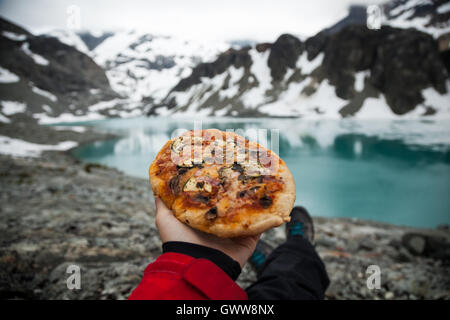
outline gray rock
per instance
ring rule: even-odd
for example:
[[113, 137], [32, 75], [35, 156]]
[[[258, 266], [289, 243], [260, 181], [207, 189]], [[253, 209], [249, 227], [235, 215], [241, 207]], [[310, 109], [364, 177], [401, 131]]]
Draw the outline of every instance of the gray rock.
[[395, 257], [396, 260], [400, 262], [408, 262], [413, 261], [414, 258], [408, 250], [402, 247], [403, 248], [399, 248], [399, 249], [396, 256]]
[[328, 248], [336, 248], [337, 244], [337, 239], [326, 236], [322, 236], [315, 239], [315, 242], [316, 246], [320, 246]]
[[385, 299], [389, 300], [393, 299], [395, 295], [394, 294], [393, 292], [386, 292], [384, 296]]
[[[139, 282], [146, 266], [161, 254], [161, 242], [155, 226], [153, 197], [147, 180], [128, 177], [116, 170], [107, 168], [99, 168], [86, 172], [83, 165], [61, 153], [47, 153], [40, 158], [32, 159], [15, 159], [0, 154], [0, 198], [2, 202], [0, 209], [0, 296], [7, 298], [36, 299], [125, 299]], [[316, 249], [324, 261], [331, 283], [326, 293], [326, 299], [363, 299], [450, 298], [450, 289], [448, 263], [437, 255], [443, 253], [450, 236], [447, 232], [440, 230], [420, 230], [367, 221], [341, 218], [326, 218], [314, 217], [316, 229]], [[421, 255], [413, 255], [399, 240], [399, 234], [420, 234], [427, 244]], [[82, 290], [68, 290], [66, 269], [71, 263], [81, 266]], [[382, 289], [378, 290], [369, 290], [366, 285], [368, 265], [380, 265]], [[283, 228], [275, 228], [264, 233], [263, 238], [275, 247], [285, 241]], [[238, 284], [245, 288], [256, 281], [256, 272], [247, 263], [238, 279]], [[373, 231], [361, 235], [361, 226]], [[28, 173], [26, 185], [19, 179], [25, 177], [24, 172]], [[49, 193], [48, 188], [54, 188], [57, 193]]]
[[411, 252], [414, 254], [420, 255], [420, 254], [424, 253], [426, 245], [426, 241], [424, 237], [421, 235], [412, 233], [408, 233], [403, 236], [402, 241], [403, 245]]
[[375, 244], [374, 243], [371, 239], [367, 238], [363, 238], [359, 243], [359, 248], [365, 250], [369, 250], [369, 251], [374, 249], [375, 248]]

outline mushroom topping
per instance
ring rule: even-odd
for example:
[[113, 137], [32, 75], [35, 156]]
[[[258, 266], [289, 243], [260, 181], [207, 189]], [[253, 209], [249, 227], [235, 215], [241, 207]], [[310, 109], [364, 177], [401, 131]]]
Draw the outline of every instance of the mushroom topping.
[[247, 190], [245, 190], [237, 192], [237, 196], [238, 198], [242, 198], [246, 196], [247, 192]]
[[263, 175], [267, 173], [266, 171], [267, 171], [260, 163], [256, 162], [257, 163], [246, 163], [242, 165], [244, 167], [245, 175], [248, 176], [253, 177], [257, 177]]
[[218, 215], [217, 211], [217, 207], [214, 207], [210, 209], [205, 213], [205, 216], [206, 220], [211, 221], [215, 220], [216, 219]]
[[179, 165], [177, 166], [181, 167], [190, 168], [194, 166], [194, 163], [193, 163], [191, 158], [186, 158], [188, 159], [181, 159], [181, 162], [177, 164]]
[[271, 204], [272, 206], [272, 199], [266, 195], [265, 194], [262, 198], [261, 197], [259, 201], [260, 205], [264, 208], [268, 208]]
[[178, 154], [181, 153], [181, 152], [187, 143], [184, 140], [183, 142], [183, 137], [179, 137], [173, 141], [171, 147], [172, 151]]
[[207, 196], [205, 196], [201, 194], [196, 194], [193, 198], [194, 201], [206, 204], [209, 204], [210, 198]]
[[169, 180], [169, 186], [172, 191], [173, 194], [177, 194], [180, 190], [179, 190], [180, 188], [179, 187], [180, 175], [177, 175], [173, 177]]
[[183, 189], [183, 191], [186, 192], [192, 191], [197, 192], [212, 192], [212, 186], [209, 182], [205, 181], [197, 181], [196, 177], [192, 177], [184, 184]]

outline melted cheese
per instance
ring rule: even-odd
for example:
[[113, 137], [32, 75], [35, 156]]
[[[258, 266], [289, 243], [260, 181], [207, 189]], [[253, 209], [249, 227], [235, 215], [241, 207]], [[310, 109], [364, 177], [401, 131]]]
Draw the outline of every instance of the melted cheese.
[[191, 177], [185, 184], [183, 187], [183, 191], [188, 192], [192, 191], [195, 192], [200, 192], [204, 191], [209, 193], [212, 192], [212, 188], [211, 184], [206, 181], [198, 181], [195, 177]]

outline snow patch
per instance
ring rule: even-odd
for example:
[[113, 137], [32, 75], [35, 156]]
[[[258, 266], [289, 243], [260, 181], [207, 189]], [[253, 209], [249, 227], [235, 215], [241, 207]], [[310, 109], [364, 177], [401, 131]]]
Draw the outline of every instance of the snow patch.
[[1, 113], [0, 116], [0, 122], [6, 123], [10, 123], [11, 122], [10, 119], [9, 119], [3, 115]]
[[135, 109], [130, 111], [124, 110], [123, 110], [119, 112], [119, 116], [122, 118], [130, 118], [137, 117], [142, 115], [142, 111], [139, 109]]
[[73, 47], [79, 51], [84, 53], [88, 55], [90, 55], [90, 51], [83, 40], [82, 40], [78, 34], [70, 30], [67, 30], [60, 29], [56, 30], [52, 30], [44, 33], [43, 35], [56, 38], [61, 42], [72, 47]]
[[309, 74], [322, 64], [324, 57], [324, 53], [322, 52], [313, 59], [313, 60], [309, 61], [307, 58], [307, 53], [305, 50], [300, 56], [297, 61], [296, 66], [298, 68], [301, 70], [302, 74]]
[[3, 101], [1, 102], [2, 106], [2, 110], [3, 114], [8, 115], [8, 116], [11, 115], [25, 112], [26, 108], [26, 105], [23, 103], [18, 102], [14, 101]]
[[58, 131], [63, 131], [67, 130], [72, 131], [79, 133], [83, 133], [87, 131], [86, 127], [80, 126], [52, 126], [52, 128]]
[[19, 81], [20, 79], [17, 75], [4, 68], [0, 67], [0, 83], [14, 83]]
[[238, 81], [243, 77], [244, 73], [244, 67], [237, 68], [233, 66], [231, 66], [228, 71], [230, 75], [230, 84], [237, 84]]
[[[298, 116], [305, 117], [309, 119], [317, 119], [321, 118], [326, 119], [337, 119], [341, 118], [339, 110], [348, 102], [336, 96], [334, 87], [329, 84], [328, 80], [324, 80], [319, 84], [314, 84], [314, 80], [308, 77], [299, 83], [290, 83], [288, 89], [281, 94], [278, 100], [272, 103], [266, 104], [259, 108], [259, 110], [270, 115], [279, 116]], [[316, 91], [309, 96], [302, 93], [302, 90], [307, 86], [317, 86]]]
[[238, 94], [239, 90], [239, 86], [238, 82], [240, 81], [244, 74], [244, 67], [238, 68], [232, 66], [228, 69], [228, 73], [230, 77], [228, 84], [228, 88], [227, 89], [223, 89], [219, 91], [219, 97], [222, 99], [228, 98], [232, 98]]
[[96, 104], [91, 106], [88, 108], [90, 112], [94, 112], [102, 110], [112, 108], [121, 100], [115, 99], [112, 100], [106, 101], [102, 101]]
[[32, 90], [33, 92], [37, 94], [45, 97], [54, 102], [56, 102], [58, 100], [56, 96], [49, 92], [34, 86], [33, 85]]
[[361, 108], [354, 117], [357, 119], [388, 119], [393, 117], [394, 115], [392, 111], [389, 107], [387, 103], [383, 94], [380, 94], [380, 98], [374, 98], [370, 97], [365, 99]]
[[135, 39], [134, 32], [128, 32], [124, 31], [117, 33], [113, 36], [106, 39], [98, 46], [94, 50], [94, 60], [99, 64], [104, 66], [107, 61], [116, 57], [119, 53], [124, 51]]
[[231, 107], [231, 105], [228, 105], [228, 106], [219, 110], [216, 110], [214, 113], [215, 116], [221, 117], [226, 115]]
[[436, 109], [437, 111], [436, 117], [443, 118], [450, 118], [450, 81], [447, 81], [446, 84], [447, 89], [447, 93], [442, 95], [433, 88], [432, 87], [422, 90], [422, 94], [425, 100], [423, 104], [426, 106], [430, 106]]
[[355, 81], [354, 85], [355, 91], [360, 92], [364, 89], [364, 84], [365, 78], [370, 76], [370, 71], [368, 70], [364, 70], [366, 71], [360, 71], [356, 73], [355, 74]]
[[443, 4], [437, 8], [437, 12], [440, 14], [443, 14], [450, 11], [450, 2]]
[[64, 151], [72, 148], [78, 145], [78, 143], [73, 141], [65, 141], [60, 143], [56, 145], [48, 145], [38, 144], [32, 143], [17, 139], [10, 138], [5, 136], [0, 136], [0, 153], [10, 155], [16, 157], [37, 157], [44, 151], [48, 151], [52, 150], [57, 151]]
[[51, 117], [44, 113], [37, 113], [32, 116], [36, 119], [37, 119], [39, 124], [53, 124], [57, 123], [78, 122], [96, 120], [103, 119], [106, 117], [97, 113], [90, 113], [86, 115], [76, 115], [69, 113], [64, 113], [56, 117]]
[[47, 105], [43, 105], [42, 108], [47, 114], [53, 113], [52, 112], [52, 111], [51, 107]]
[[272, 88], [271, 81], [272, 79], [270, 69], [268, 66], [268, 58], [270, 53], [268, 49], [267, 51], [260, 53], [254, 49], [250, 49], [249, 53], [253, 62], [251, 66], [250, 71], [258, 81], [258, 86], [253, 88], [248, 91], [242, 96], [242, 100], [245, 106], [252, 108], [254, 108], [266, 102], [267, 100], [266, 91]]
[[411, 9], [417, 6], [422, 5], [428, 4], [432, 4], [432, 1], [428, 0], [410, 0], [408, 1], [407, 1], [403, 4], [399, 5], [390, 12], [391, 14], [395, 16], [403, 12]]
[[26, 54], [33, 59], [36, 64], [47, 66], [49, 63], [49, 61], [43, 57], [39, 55], [32, 52], [29, 48], [29, 43], [27, 42], [25, 43], [23, 43], [22, 47], [21, 47], [25, 54]]
[[219, 97], [222, 99], [228, 98], [230, 99], [234, 97], [238, 94], [239, 90], [239, 86], [235, 85], [231, 85], [226, 89], [220, 90], [219, 93]]
[[3, 30], [2, 35], [11, 40], [16, 41], [21, 41], [26, 40], [27, 36], [22, 34], [19, 34], [8, 31], [4, 31]]
[[310, 79], [308, 78], [299, 83], [291, 82], [286, 90], [280, 94], [279, 98], [277, 101], [267, 104], [266, 104], [259, 108], [259, 110], [269, 115], [280, 116], [300, 116], [300, 110], [301, 106], [299, 100], [301, 99], [300, 94], [304, 87], [309, 83]]

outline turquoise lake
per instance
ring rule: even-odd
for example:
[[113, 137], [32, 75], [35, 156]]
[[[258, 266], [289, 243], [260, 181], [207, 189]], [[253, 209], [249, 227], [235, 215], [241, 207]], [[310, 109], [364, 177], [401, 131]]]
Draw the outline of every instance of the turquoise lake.
[[[336, 120], [264, 119], [208, 118], [201, 121], [202, 129], [210, 128], [242, 130], [250, 139], [256, 139], [257, 129], [275, 129], [279, 134], [279, 155], [285, 160], [295, 179], [297, 200], [295, 204], [305, 206], [313, 216], [354, 217], [411, 226], [435, 227], [441, 224], [450, 224], [450, 121], [398, 121], [376, 120], [370, 121]], [[200, 119], [184, 118], [137, 118], [133, 119], [113, 119], [65, 124], [64, 125], [88, 125], [100, 130], [115, 134], [120, 138], [79, 146], [72, 154], [83, 161], [98, 163], [117, 168], [130, 175], [146, 178], [149, 165], [165, 142], [183, 129], [194, 129]], [[271, 135], [268, 131], [267, 142], [259, 140], [271, 148]]]

